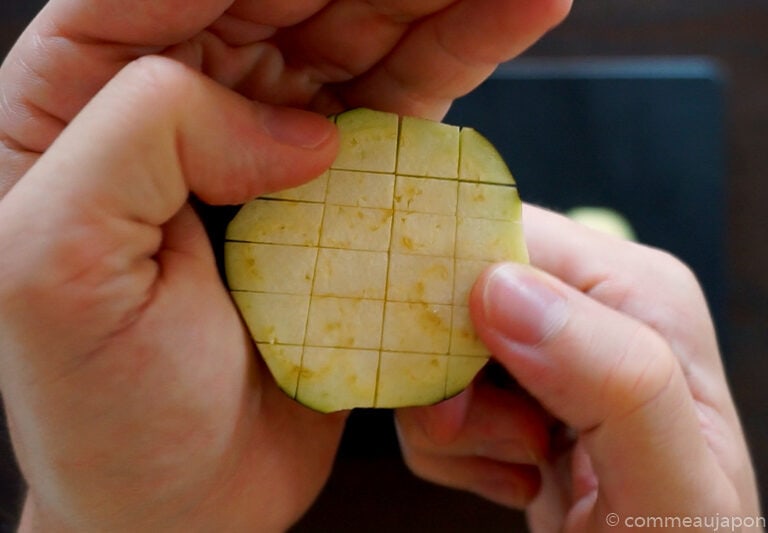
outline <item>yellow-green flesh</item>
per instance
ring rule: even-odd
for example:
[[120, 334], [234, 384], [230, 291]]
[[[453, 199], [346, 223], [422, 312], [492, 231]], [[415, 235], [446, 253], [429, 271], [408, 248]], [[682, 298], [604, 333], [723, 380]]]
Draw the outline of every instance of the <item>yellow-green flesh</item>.
[[322, 412], [362, 407], [397, 407], [432, 404], [463, 391], [486, 362], [490, 353], [475, 336], [468, 310], [468, 293], [480, 272], [491, 263], [504, 260], [527, 262], [521, 224], [521, 204], [512, 175], [493, 146], [475, 130], [365, 109], [357, 109], [336, 116], [342, 147], [331, 169], [306, 185], [259, 198], [245, 205], [228, 226], [225, 248], [226, 273], [231, 293], [254, 340], [279, 386], [297, 401]]

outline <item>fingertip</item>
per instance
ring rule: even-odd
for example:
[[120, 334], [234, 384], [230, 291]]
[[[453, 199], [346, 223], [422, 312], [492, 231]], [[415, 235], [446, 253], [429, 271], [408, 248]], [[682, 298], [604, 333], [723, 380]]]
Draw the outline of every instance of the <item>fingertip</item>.
[[277, 106], [268, 106], [264, 118], [264, 126], [269, 135], [276, 141], [280, 143], [306, 150], [319, 150], [327, 147], [336, 140], [336, 129], [328, 119], [318, 114], [294, 108]]
[[272, 158], [276, 164], [273, 168], [262, 173], [263, 179], [257, 180], [260, 194], [296, 187], [322, 175], [332, 164], [338, 153], [338, 132], [333, 122], [323, 115], [301, 109], [259, 104], [261, 111], [261, 127], [276, 149], [271, 151], [284, 154], [280, 159]]
[[549, 0], [542, 3], [543, 17], [549, 24], [549, 28], [553, 28], [563, 22], [569, 16], [573, 4], [573, 0]]

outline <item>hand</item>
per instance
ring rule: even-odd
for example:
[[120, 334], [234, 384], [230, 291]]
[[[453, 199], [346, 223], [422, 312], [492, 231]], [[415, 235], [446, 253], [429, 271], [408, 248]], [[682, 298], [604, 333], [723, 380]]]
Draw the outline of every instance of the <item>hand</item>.
[[474, 88], [500, 63], [520, 53], [565, 16], [571, 0], [409, 0], [389, 1], [337, 0], [262, 1], [250, 0], [158, 0], [152, 3], [127, 0], [51, 0], [11, 51], [0, 73], [0, 198], [31, 165], [99, 89], [125, 65], [142, 56], [162, 53], [184, 61], [216, 81], [255, 101], [306, 108], [325, 114], [347, 107], [366, 106], [388, 111], [439, 118], [446, 112], [452, 100]]
[[[13, 189], [0, 203], [0, 339], [3, 356], [0, 380], [15, 446], [29, 489], [23, 527], [62, 530], [214, 529], [284, 529], [309, 505], [327, 476], [344, 416], [321, 417], [286, 400], [263, 371], [216, 273], [202, 227], [185, 199], [189, 191], [209, 203], [239, 203], [265, 191], [297, 185], [330, 164], [335, 144], [327, 123], [312, 114], [282, 111], [266, 104], [303, 108], [324, 114], [357, 104], [434, 117], [444, 114], [452, 99], [476, 86], [498, 63], [519, 53], [564, 16], [570, 0], [520, 0], [505, 2], [403, 2], [399, 5], [356, 2], [159, 1], [155, 2], [52, 0], [25, 32], [0, 70], [0, 198]], [[144, 57], [161, 54], [177, 62]]]
[[507, 506], [526, 507], [532, 531], [614, 531], [630, 517], [757, 517], [759, 513], [753, 469], [723, 371], [713, 328], [699, 285], [688, 269], [665, 253], [596, 233], [550, 212], [526, 206], [524, 217], [533, 267], [521, 265], [496, 265], [484, 274], [473, 289], [470, 305], [478, 332], [501, 366], [516, 380], [516, 386], [498, 387], [482, 379], [462, 395], [433, 407], [399, 411], [398, 426], [406, 460], [418, 475], [443, 484], [472, 491]]
[[345, 415], [324, 416], [299, 406], [278, 390], [257, 358], [219, 276], [204, 229], [186, 200], [190, 193], [212, 204], [240, 202], [262, 192], [315, 176], [330, 164], [337, 150], [335, 130], [327, 119], [302, 111], [253, 103], [176, 62], [154, 56], [130, 64], [89, 103], [0, 204], [0, 383], [17, 457], [30, 489], [21, 530], [66, 531], [284, 531], [312, 502], [329, 474]]

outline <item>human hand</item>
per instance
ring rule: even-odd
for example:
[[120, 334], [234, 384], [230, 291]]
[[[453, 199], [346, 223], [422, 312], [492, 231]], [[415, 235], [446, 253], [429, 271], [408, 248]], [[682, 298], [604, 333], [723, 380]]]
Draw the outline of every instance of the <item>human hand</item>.
[[328, 166], [337, 152], [335, 129], [327, 119], [302, 111], [253, 103], [175, 61], [152, 56], [129, 64], [84, 109], [0, 203], [0, 383], [16, 454], [29, 489], [21, 530], [66, 531], [283, 531], [305, 511], [326, 481], [344, 422], [344, 415], [324, 416], [301, 407], [279, 391], [262, 366], [220, 279], [204, 228], [187, 201], [190, 193], [211, 204], [234, 203], [314, 177]]
[[[532, 265], [498, 265], [484, 274], [473, 289], [470, 305], [478, 333], [519, 386], [498, 387], [482, 379], [466, 392], [437, 406], [399, 411], [398, 428], [406, 460], [415, 473], [434, 482], [474, 492], [506, 506], [526, 507], [531, 531], [608, 531], [621, 529], [627, 517], [758, 517], [759, 511], [754, 475], [738, 417], [728, 389], [710, 316], [698, 283], [687, 268], [667, 254], [592, 231], [552, 213], [526, 205], [524, 218]], [[567, 426], [568, 440], [557, 429]]]
[[396, 2], [348, 0], [257, 1], [253, 0], [159, 0], [151, 3], [126, 0], [51, 0], [12, 49], [0, 73], [0, 198], [109, 79], [131, 61], [149, 54], [164, 54], [185, 62], [225, 86], [255, 101], [299, 107], [326, 114], [348, 107], [360, 106], [439, 119], [453, 100], [476, 86], [501, 62], [517, 55], [565, 16], [571, 0], [401, 0]]
[[[499, 62], [517, 54], [565, 15], [569, 0], [497, 2], [404, 2], [398, 5], [348, 1], [286, 3], [245, 1], [155, 2], [52, 0], [25, 32], [0, 69], [0, 198], [26, 173], [24, 180], [0, 206], [3, 283], [0, 288], [4, 358], [0, 378], [19, 461], [30, 485], [24, 524], [58, 529], [141, 529], [142, 523], [171, 527], [175, 517], [205, 529], [205, 519], [251, 530], [256, 515], [262, 529], [282, 528], [307, 506], [326, 476], [343, 417], [320, 417], [285, 401], [251, 356], [251, 346], [215, 273], [201, 226], [182, 197], [188, 190], [212, 203], [239, 203], [258, 193], [299, 184], [330, 162], [331, 139], [309, 151], [277, 148], [319, 128], [316, 115], [292, 114], [281, 139], [272, 139], [258, 124], [286, 122], [261, 105], [249, 110], [243, 99], [310, 109], [323, 114], [356, 104], [437, 118], [453, 99], [478, 84]], [[204, 73], [208, 81], [157, 59], [133, 61], [160, 53]], [[84, 111], [91, 99], [123, 68], [117, 80]], [[143, 220], [134, 210], [153, 210]], [[40, 160], [59, 135], [63, 138]]]

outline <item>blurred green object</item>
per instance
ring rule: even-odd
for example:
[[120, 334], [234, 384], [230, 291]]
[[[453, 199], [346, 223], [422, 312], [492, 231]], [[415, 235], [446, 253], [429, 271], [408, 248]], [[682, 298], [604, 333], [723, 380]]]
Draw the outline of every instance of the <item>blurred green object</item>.
[[607, 207], [593, 206], [579, 206], [566, 211], [566, 215], [573, 220], [581, 224], [601, 232], [627, 240], [633, 241], [637, 240], [635, 232], [628, 219], [616, 210]]

